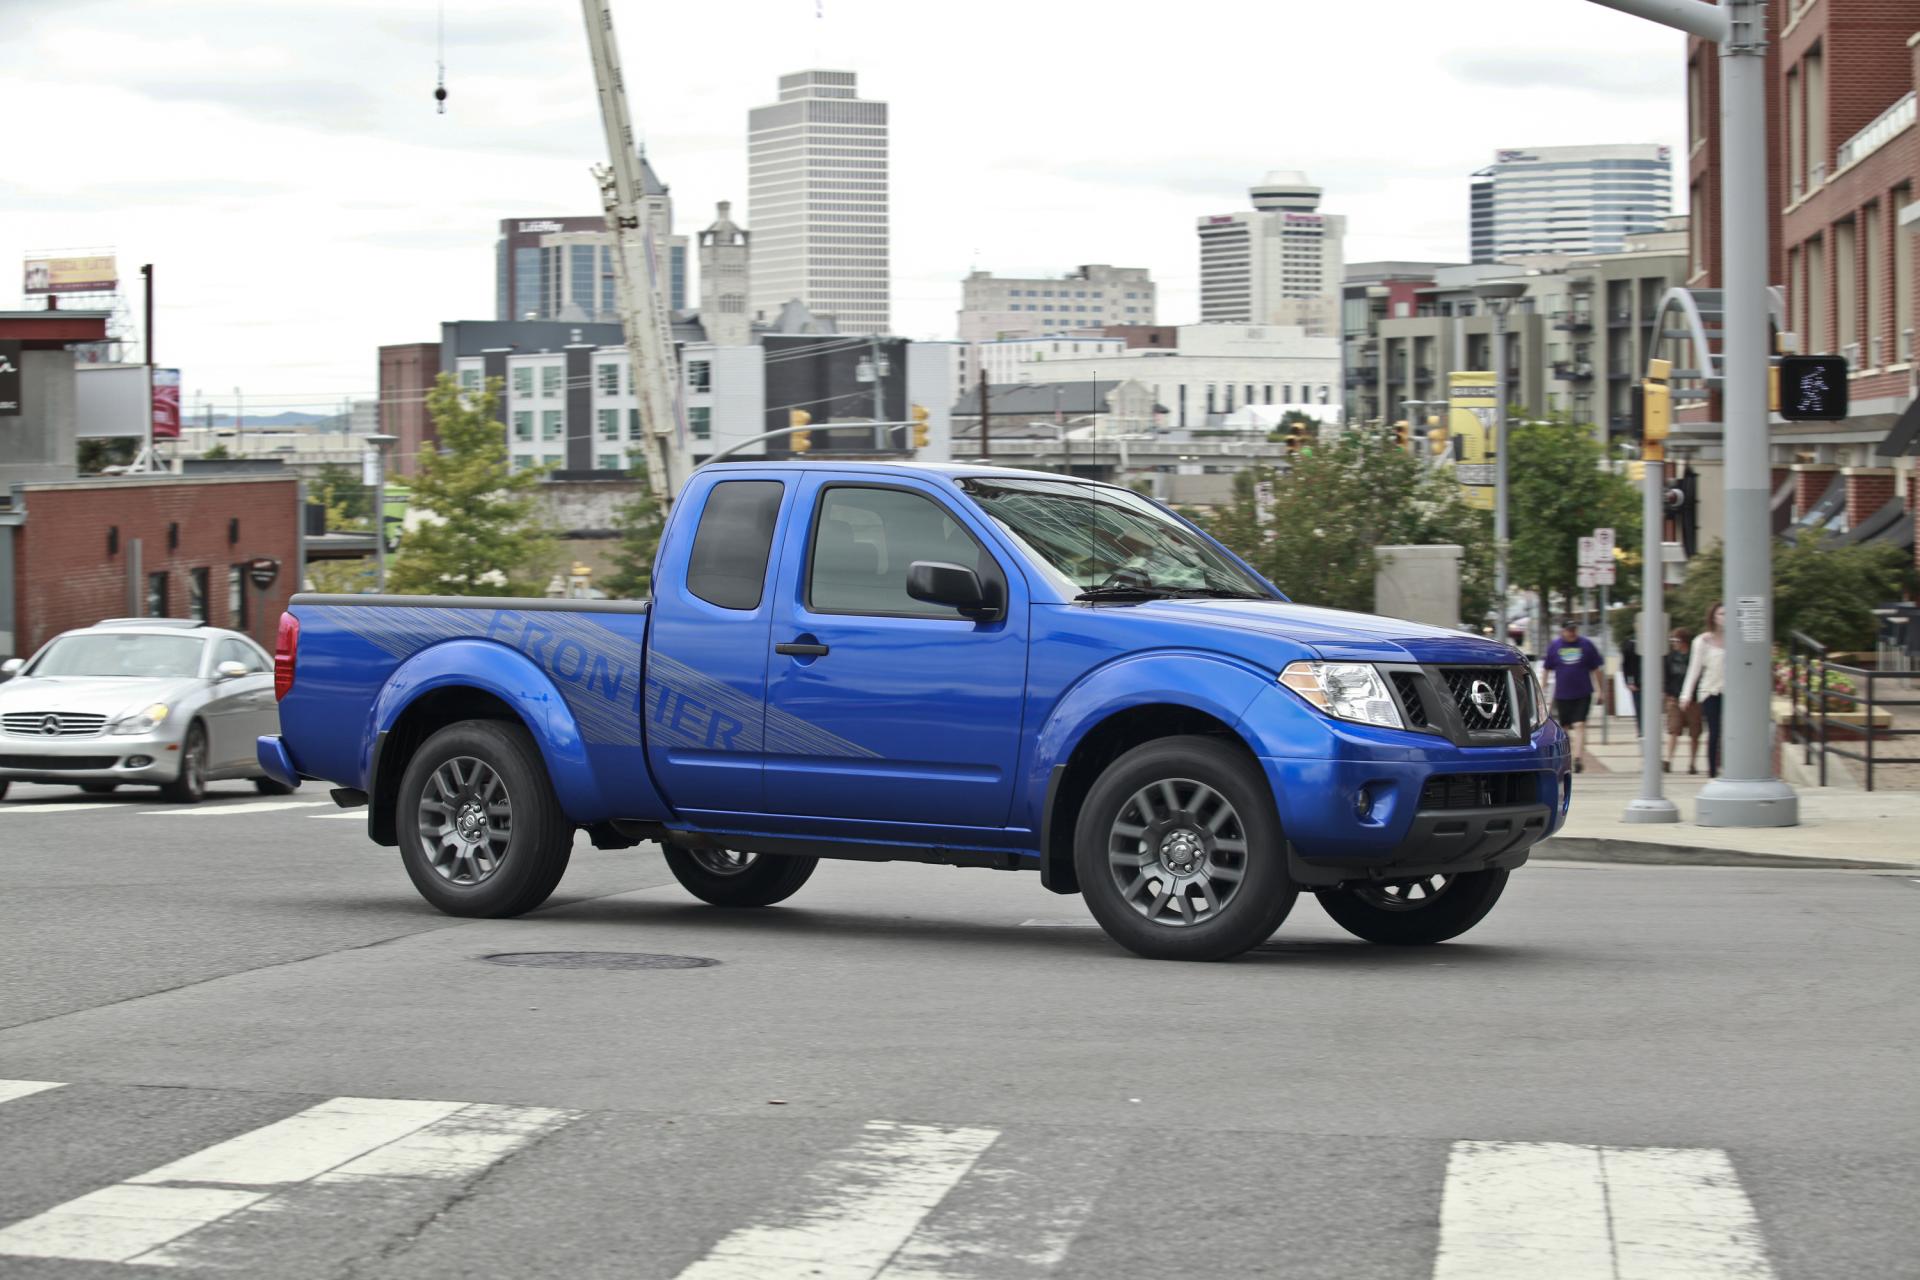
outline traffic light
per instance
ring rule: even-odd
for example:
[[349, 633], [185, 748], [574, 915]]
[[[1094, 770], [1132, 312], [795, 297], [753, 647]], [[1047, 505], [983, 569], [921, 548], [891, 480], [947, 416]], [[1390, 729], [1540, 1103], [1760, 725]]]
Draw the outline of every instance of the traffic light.
[[1430, 426], [1426, 433], [1429, 455], [1436, 460], [1446, 456], [1451, 452], [1451, 434], [1449, 429], [1435, 418], [1429, 420], [1436, 424]]
[[1410, 423], [1404, 419], [1395, 423], [1395, 443], [1397, 447], [1403, 450], [1408, 448], [1410, 436]]
[[930, 432], [928, 427], [929, 411], [924, 405], [915, 404], [911, 406], [910, 413], [913, 423], [913, 446], [916, 450], [928, 447], [930, 440]]
[[1849, 364], [1845, 357], [1835, 356], [1783, 355], [1779, 359], [1777, 376], [1779, 381], [1778, 410], [1782, 418], [1791, 421], [1840, 421], [1849, 415]]
[[1290, 454], [1299, 454], [1306, 444], [1306, 431], [1305, 424], [1299, 420], [1295, 420], [1288, 430], [1286, 444]]
[[1665, 443], [1670, 432], [1672, 417], [1670, 377], [1671, 362], [1651, 358], [1647, 377], [1642, 386], [1641, 405], [1641, 458], [1649, 460], [1662, 460], [1665, 456]]
[[804, 454], [811, 449], [811, 432], [803, 429], [812, 421], [810, 412], [800, 409], [789, 410], [789, 422], [792, 429], [789, 434], [789, 447], [795, 454]]
[[1674, 521], [1684, 553], [1689, 559], [1697, 553], [1698, 539], [1698, 516], [1697, 477], [1689, 466], [1672, 478], [1663, 494], [1663, 508], [1667, 517]]

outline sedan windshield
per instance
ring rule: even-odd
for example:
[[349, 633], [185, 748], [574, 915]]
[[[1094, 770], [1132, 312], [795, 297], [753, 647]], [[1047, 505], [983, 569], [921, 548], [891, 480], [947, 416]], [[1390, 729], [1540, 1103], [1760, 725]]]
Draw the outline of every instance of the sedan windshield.
[[204, 640], [196, 637], [151, 634], [90, 632], [68, 635], [55, 640], [34, 664], [28, 674], [38, 677], [189, 677], [198, 675]]
[[1270, 589], [1211, 542], [1151, 502], [1123, 489], [1044, 479], [1004, 479], [996, 477], [963, 479], [960, 486], [1069, 593], [1091, 598], [1124, 595], [1185, 595], [1274, 598]]

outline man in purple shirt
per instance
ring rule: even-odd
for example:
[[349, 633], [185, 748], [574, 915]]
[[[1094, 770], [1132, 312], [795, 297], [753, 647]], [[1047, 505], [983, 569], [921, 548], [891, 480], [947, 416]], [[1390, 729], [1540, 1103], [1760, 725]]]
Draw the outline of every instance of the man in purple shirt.
[[1575, 772], [1583, 770], [1585, 727], [1594, 692], [1593, 672], [1602, 667], [1604, 661], [1595, 645], [1581, 635], [1577, 621], [1568, 619], [1562, 622], [1559, 638], [1548, 647], [1543, 666], [1550, 681], [1555, 717], [1571, 736]]

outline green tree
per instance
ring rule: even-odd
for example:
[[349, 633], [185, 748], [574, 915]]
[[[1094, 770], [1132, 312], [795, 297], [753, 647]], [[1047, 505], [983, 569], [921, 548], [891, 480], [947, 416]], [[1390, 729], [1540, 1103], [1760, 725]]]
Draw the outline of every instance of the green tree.
[[137, 455], [140, 443], [140, 437], [116, 437], [112, 438], [82, 438], [77, 443], [77, 469], [84, 474], [97, 474], [109, 466], [125, 466], [131, 464]]
[[362, 482], [358, 474], [342, 463], [326, 463], [316, 471], [309, 485], [309, 500], [321, 504], [327, 512], [327, 531], [363, 531], [369, 528], [372, 503], [372, 488]]
[[[1539, 592], [1543, 611], [1555, 593], [1567, 601], [1578, 597], [1578, 539], [1601, 527], [1613, 527], [1617, 546], [1630, 549], [1640, 544], [1640, 497], [1630, 480], [1603, 467], [1606, 451], [1589, 426], [1557, 413], [1544, 420], [1513, 425], [1509, 431], [1510, 578], [1513, 584]], [[1628, 599], [1637, 589], [1638, 559], [1629, 555], [1620, 561], [1622, 572], [1612, 590], [1615, 598]]]
[[[1491, 609], [1491, 520], [1489, 514], [1469, 507], [1449, 470], [1434, 471], [1379, 430], [1357, 429], [1329, 434], [1295, 458], [1287, 472], [1255, 467], [1235, 477], [1235, 498], [1204, 521], [1209, 530], [1298, 602], [1365, 611], [1373, 608], [1377, 545], [1455, 544], [1462, 546], [1461, 607], [1463, 619], [1480, 619]], [[1257, 487], [1272, 485], [1272, 501], [1263, 522], [1255, 500]]]
[[648, 469], [642, 465], [633, 469], [631, 475], [638, 482], [633, 496], [616, 510], [614, 526], [620, 536], [609, 557], [613, 569], [600, 584], [610, 597], [621, 599], [644, 599], [650, 595], [652, 569], [664, 521], [660, 505], [652, 493]]
[[234, 456], [225, 443], [216, 443], [201, 454], [202, 460], [226, 460]]
[[[1878, 631], [1873, 606], [1899, 598], [1911, 587], [1912, 566], [1904, 550], [1886, 543], [1844, 545], [1825, 536], [1804, 536], [1793, 542], [1777, 539], [1773, 546], [1773, 640], [1784, 645], [1796, 629], [1837, 652], [1872, 649]], [[1686, 581], [1668, 593], [1669, 624], [1697, 632], [1704, 627], [1708, 609], [1723, 598], [1724, 548], [1718, 543], [1688, 561]]]
[[557, 557], [555, 544], [537, 516], [539, 472], [510, 470], [506, 430], [494, 412], [503, 388], [499, 379], [490, 380], [483, 390], [465, 394], [450, 375], [442, 374], [427, 398], [427, 408], [438, 434], [438, 451], [424, 451], [412, 487], [412, 504], [422, 515], [416, 527], [410, 529], [389, 572], [388, 590], [398, 593], [469, 595], [539, 595], [546, 589]]

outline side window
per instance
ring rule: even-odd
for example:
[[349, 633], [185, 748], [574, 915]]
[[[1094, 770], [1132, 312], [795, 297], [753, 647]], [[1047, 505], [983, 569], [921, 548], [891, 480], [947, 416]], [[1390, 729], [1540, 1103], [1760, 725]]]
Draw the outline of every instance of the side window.
[[974, 568], [984, 582], [1000, 578], [997, 565], [970, 533], [933, 500], [910, 491], [835, 486], [824, 491], [813, 536], [808, 581], [808, 607], [819, 612], [958, 618], [954, 609], [912, 599], [906, 591], [909, 566], [916, 561], [947, 562]]
[[268, 668], [259, 652], [249, 645], [241, 641], [233, 639], [227, 639], [220, 642], [215, 657], [215, 666], [228, 662], [239, 662], [251, 673], [264, 671]]
[[784, 486], [777, 481], [743, 480], [717, 483], [710, 492], [697, 527], [687, 573], [687, 588], [696, 597], [723, 608], [746, 610], [757, 609], [762, 596], [773, 535]]

